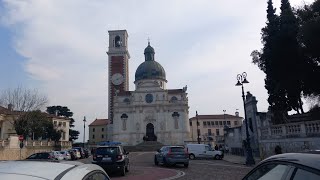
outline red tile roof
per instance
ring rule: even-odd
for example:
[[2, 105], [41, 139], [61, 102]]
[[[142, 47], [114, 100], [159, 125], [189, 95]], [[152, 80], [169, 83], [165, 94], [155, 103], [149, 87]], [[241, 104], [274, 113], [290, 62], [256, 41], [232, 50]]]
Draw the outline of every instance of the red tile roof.
[[107, 119], [96, 119], [96, 120], [92, 122], [89, 126], [94, 126], [105, 125], [109, 124], [109, 120]]
[[[223, 115], [225, 114], [219, 114], [217, 115], [198, 115], [198, 120], [209, 119], [222, 119], [226, 118], [227, 119], [233, 118], [244, 119], [241, 117], [227, 114]], [[192, 118], [189, 119], [192, 120], [196, 119], [196, 117], [192, 117]]]

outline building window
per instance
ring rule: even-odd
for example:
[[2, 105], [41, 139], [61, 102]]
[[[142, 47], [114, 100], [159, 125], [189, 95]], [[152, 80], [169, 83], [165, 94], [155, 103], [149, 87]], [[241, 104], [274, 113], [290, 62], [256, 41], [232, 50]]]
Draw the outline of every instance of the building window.
[[238, 121], [234, 121], [234, 125], [237, 126], [238, 125]]
[[95, 135], [93, 133], [92, 138], [93, 139], [95, 139]]
[[63, 122], [63, 127], [66, 127], [66, 122]]
[[62, 134], [62, 140], [65, 140], [66, 138], [66, 133], [64, 131]]
[[61, 126], [62, 124], [63, 123], [59, 122], [58, 126]]
[[207, 121], [207, 125], [210, 126], [210, 121]]
[[211, 121], [211, 126], [214, 126], [214, 121]]
[[216, 129], [216, 135], [219, 136], [220, 135], [219, 130], [220, 129]]
[[92, 131], [95, 132], [95, 128], [93, 128]]
[[229, 121], [227, 121], [227, 125], [231, 125], [231, 122]]
[[57, 121], [54, 121], [54, 125], [57, 126]]
[[219, 121], [219, 125], [222, 125], [222, 121]]
[[226, 125], [226, 121], [223, 121], [223, 125]]
[[207, 124], [204, 120], [203, 125], [204, 126], [208, 125]]
[[215, 125], [218, 126], [218, 121], [215, 121]]
[[102, 128], [101, 131], [104, 132], [104, 128]]
[[208, 129], [208, 135], [211, 136], [212, 134], [211, 129]]
[[189, 125], [192, 126], [192, 122], [189, 122]]
[[104, 134], [102, 134], [101, 136], [102, 140], [104, 138]]
[[200, 136], [201, 134], [201, 132], [199, 128], [197, 131]]

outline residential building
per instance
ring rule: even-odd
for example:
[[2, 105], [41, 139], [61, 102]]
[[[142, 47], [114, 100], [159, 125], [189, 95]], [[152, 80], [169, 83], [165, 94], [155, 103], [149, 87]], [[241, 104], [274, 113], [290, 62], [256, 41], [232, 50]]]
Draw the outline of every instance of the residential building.
[[107, 119], [95, 119], [89, 126], [89, 145], [96, 145], [97, 143], [109, 140], [107, 134], [107, 125], [109, 124], [109, 120]]
[[[238, 127], [242, 125], [242, 122], [243, 118], [239, 116], [239, 112], [236, 112], [236, 115], [225, 114], [211, 115], [199, 115], [196, 117], [192, 117], [189, 121], [189, 123], [191, 131], [191, 137], [192, 141], [197, 141], [198, 135], [198, 130], [200, 135], [199, 137], [201, 141], [209, 141], [215, 144], [223, 144], [224, 142], [224, 129], [228, 127], [229, 128]], [[199, 124], [197, 125], [197, 120]]]
[[[18, 119], [19, 117], [25, 113], [26, 112], [20, 111], [14, 111], [12, 105], [9, 104], [7, 108], [0, 106], [0, 139], [7, 139], [12, 135], [17, 135], [13, 125], [14, 121]], [[70, 121], [68, 118], [56, 116], [45, 113], [50, 120], [51, 120], [54, 125], [58, 130], [62, 130], [61, 133], [61, 137], [60, 141], [69, 141], [69, 125]]]

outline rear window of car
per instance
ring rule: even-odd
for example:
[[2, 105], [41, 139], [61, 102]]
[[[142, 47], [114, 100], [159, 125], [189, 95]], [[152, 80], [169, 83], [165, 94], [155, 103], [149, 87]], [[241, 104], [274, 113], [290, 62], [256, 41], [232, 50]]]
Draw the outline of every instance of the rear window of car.
[[171, 152], [184, 152], [185, 151], [183, 147], [171, 147]]
[[119, 154], [119, 148], [117, 147], [100, 147], [96, 149], [96, 154], [103, 155], [114, 155]]

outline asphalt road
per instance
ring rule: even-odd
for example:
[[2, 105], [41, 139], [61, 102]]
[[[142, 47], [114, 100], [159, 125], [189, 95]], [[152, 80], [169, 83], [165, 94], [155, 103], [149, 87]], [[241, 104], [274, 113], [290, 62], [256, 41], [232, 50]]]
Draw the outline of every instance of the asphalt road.
[[[139, 180], [143, 179], [148, 180], [172, 179], [185, 180], [241, 180], [243, 176], [249, 172], [253, 168], [241, 165], [235, 164], [221, 160], [190, 160], [188, 169], [178, 165], [174, 167], [155, 166], [153, 160], [155, 152], [132, 152], [129, 154], [130, 160], [130, 172], [127, 173], [125, 177], [121, 177], [121, 176], [115, 173], [109, 175], [111, 179], [128, 180]], [[91, 163], [92, 160], [90, 156], [89, 158], [80, 160], [79, 161], [86, 163]]]

